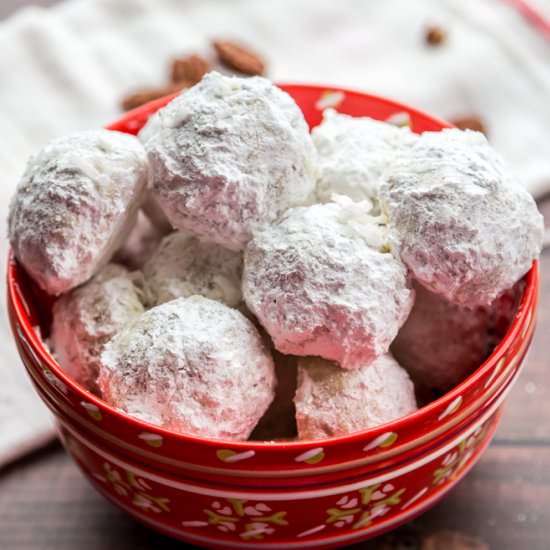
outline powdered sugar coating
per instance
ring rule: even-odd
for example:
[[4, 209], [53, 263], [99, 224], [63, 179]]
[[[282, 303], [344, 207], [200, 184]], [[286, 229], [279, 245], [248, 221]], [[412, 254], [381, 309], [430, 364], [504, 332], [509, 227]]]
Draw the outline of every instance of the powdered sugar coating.
[[391, 233], [392, 247], [423, 286], [455, 303], [471, 307], [490, 304], [496, 297], [519, 280], [530, 268], [533, 260], [540, 254], [544, 229], [542, 218], [531, 195], [513, 180], [509, 170], [480, 133], [447, 128], [441, 132], [425, 132], [411, 149], [409, 154], [393, 163], [380, 192], [383, 208], [393, 229]]
[[58, 295], [86, 281], [104, 265], [125, 240], [134, 222], [147, 181], [148, 165], [144, 149], [134, 136], [106, 130], [93, 130], [70, 135], [53, 141], [30, 160], [10, 204], [8, 225], [11, 244], [15, 255], [35, 281], [47, 292]]
[[243, 276], [243, 295], [248, 306], [272, 338], [276, 348], [283, 353], [298, 355], [316, 355], [339, 362], [345, 368], [357, 368], [374, 360], [377, 356], [384, 354], [408, 315], [414, 300], [414, 294], [409, 285], [406, 269], [402, 263], [389, 253], [383, 252], [385, 244], [384, 227], [379, 219], [368, 216], [368, 204], [348, 202], [294, 208], [288, 211], [273, 225], [257, 232], [246, 248]]
[[367, 200], [377, 202], [380, 188], [386, 169], [393, 160], [414, 143], [418, 137], [407, 128], [403, 128], [368, 117], [355, 117], [338, 113], [332, 109], [326, 109], [324, 113], [323, 122], [312, 130], [312, 138], [319, 156], [320, 175], [317, 183], [316, 192], [319, 202], [329, 202], [334, 193], [347, 196], [356, 201]]
[[175, 298], [201, 295], [211, 299], [220, 301], [231, 307], [237, 306], [241, 300], [242, 253], [229, 250], [216, 244], [201, 241], [189, 234], [177, 231], [164, 237], [155, 253], [143, 268], [150, 305], [158, 305]]
[[124, 325], [144, 312], [142, 282], [138, 273], [130, 273], [122, 266], [115, 264], [109, 264], [85, 284], [60, 297], [53, 306], [52, 318], [51, 342], [56, 357], [62, 368], [77, 382], [89, 390], [97, 393], [96, 381], [99, 370], [99, 359], [104, 346]]
[[228, 77], [213, 72], [206, 75], [200, 82], [160, 110], [145, 133], [145, 145], [153, 169], [153, 186], [155, 195], [173, 226], [235, 250], [243, 249], [255, 227], [262, 223], [273, 221], [283, 211], [292, 206], [303, 204], [311, 198], [317, 174], [316, 155], [303, 115], [291, 97], [266, 79], [259, 77], [246, 78]]
[[379, 357], [369, 365], [364, 365], [352, 371], [343, 370], [334, 363], [313, 357], [300, 359], [298, 367], [298, 385], [295, 398], [296, 412], [299, 439], [317, 439], [344, 435], [386, 423], [416, 411], [417, 406], [413, 384], [407, 373], [389, 353]]
[[180, 432], [224, 439], [246, 439], [273, 399], [275, 380], [273, 361], [258, 332], [250, 322], [239, 312], [218, 302], [198, 296], [180, 298], [153, 308], [128, 325], [108, 343], [103, 353], [99, 384], [103, 397], [107, 402], [140, 419]]
[[158, 227], [152, 223], [150, 219], [140, 210], [137, 215], [136, 221], [123, 245], [116, 251], [111, 260], [133, 270], [141, 269], [146, 262], [150, 259], [159, 245], [162, 239], [162, 234]]

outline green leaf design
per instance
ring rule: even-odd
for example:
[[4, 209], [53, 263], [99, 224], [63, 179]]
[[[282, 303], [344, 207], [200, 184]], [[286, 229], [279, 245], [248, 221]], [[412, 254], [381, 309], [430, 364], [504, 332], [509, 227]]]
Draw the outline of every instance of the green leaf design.
[[97, 406], [91, 403], [86, 402], [82, 400], [81, 405], [87, 412], [90, 417], [94, 420], [98, 422], [102, 421], [102, 416], [101, 412]]
[[324, 459], [325, 455], [324, 451], [322, 449], [321, 451], [304, 461], [305, 463], [310, 464], [316, 464], [320, 462]]
[[138, 437], [142, 440], [148, 445], [154, 448], [158, 448], [162, 446], [163, 442], [163, 439], [161, 435], [151, 433], [143, 432]]
[[226, 449], [221, 449], [216, 451], [216, 455], [218, 459], [225, 462], [226, 461], [230, 458], [236, 454], [234, 451]]
[[380, 443], [379, 447], [384, 448], [390, 447], [390, 446], [394, 444], [398, 437], [397, 433], [394, 432], [390, 432], [384, 440]]

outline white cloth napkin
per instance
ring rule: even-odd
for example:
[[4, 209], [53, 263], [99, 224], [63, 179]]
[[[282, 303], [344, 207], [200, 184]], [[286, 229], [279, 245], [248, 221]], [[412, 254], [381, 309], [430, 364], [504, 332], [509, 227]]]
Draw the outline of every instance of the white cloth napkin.
[[[1, 258], [7, 254], [5, 219], [9, 200], [28, 156], [51, 138], [79, 129], [97, 127], [118, 117], [118, 100], [130, 89], [166, 83], [169, 59], [175, 55], [195, 51], [208, 52], [210, 38], [234, 38], [256, 47], [269, 61], [269, 76], [280, 81], [330, 83], [387, 95], [447, 118], [478, 113], [488, 124], [491, 142], [508, 160], [532, 192], [538, 196], [550, 189], [550, 46], [516, 10], [499, 0], [382, 0], [335, 2], [331, 0], [292, 1], [233, 0], [71, 0], [50, 9], [28, 8], [0, 24], [0, 178]], [[30, 387], [14, 347], [5, 314], [5, 289], [0, 287], [0, 465], [51, 436], [51, 420]], [[448, 40], [439, 48], [426, 47], [423, 32], [427, 24], [441, 24], [448, 32]]]

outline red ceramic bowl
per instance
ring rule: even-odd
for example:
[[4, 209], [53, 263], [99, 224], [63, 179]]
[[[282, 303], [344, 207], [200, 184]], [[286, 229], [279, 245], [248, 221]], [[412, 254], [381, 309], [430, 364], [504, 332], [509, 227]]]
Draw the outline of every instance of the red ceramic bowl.
[[[504, 339], [484, 364], [452, 391], [413, 414], [382, 426], [342, 437], [306, 442], [276, 443], [222, 441], [174, 433], [130, 417], [109, 406], [67, 378], [41, 341], [48, 334], [51, 299], [38, 290], [12, 257], [8, 266], [8, 300], [9, 314], [18, 349], [37, 392], [56, 416], [59, 432], [66, 447], [86, 475], [103, 494], [138, 519], [157, 530], [192, 543], [215, 548], [301, 548], [336, 547], [367, 539], [409, 520], [436, 502], [471, 468], [490, 441], [498, 423], [500, 407], [518, 374], [532, 337], [537, 305], [538, 275], [536, 262], [526, 277], [525, 290], [516, 316]], [[282, 85], [301, 107], [310, 126], [320, 123], [322, 109], [331, 106], [348, 115], [366, 115], [383, 120], [397, 113], [408, 113], [414, 132], [447, 128], [449, 124], [397, 102], [349, 90], [299, 85]], [[171, 99], [167, 97], [130, 112], [108, 128], [136, 134], [151, 114]]]

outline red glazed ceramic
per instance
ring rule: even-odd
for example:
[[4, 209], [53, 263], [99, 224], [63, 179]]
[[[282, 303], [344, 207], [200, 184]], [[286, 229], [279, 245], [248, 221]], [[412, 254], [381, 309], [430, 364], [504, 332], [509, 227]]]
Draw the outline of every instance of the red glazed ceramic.
[[[55, 415], [64, 445], [96, 488], [123, 509], [152, 528], [192, 543], [214, 548], [334, 548], [376, 536], [411, 519], [438, 501], [473, 465], [489, 443], [499, 421], [499, 408], [517, 377], [532, 337], [537, 306], [538, 274], [536, 262], [525, 278], [525, 290], [515, 318], [505, 337], [485, 363], [455, 389], [415, 413], [385, 425], [346, 436], [308, 442], [268, 443], [213, 440], [171, 432], [127, 416], [104, 403], [66, 377], [42, 341], [48, 334], [52, 300], [38, 289], [12, 257], [8, 266], [8, 302], [9, 314], [18, 349], [38, 394]], [[299, 104], [310, 126], [320, 123], [323, 108], [331, 107], [354, 116], [367, 115], [381, 120], [408, 121], [415, 132], [440, 130], [449, 124], [397, 102], [353, 91], [319, 86], [281, 85]], [[130, 112], [108, 128], [136, 134], [152, 113], [172, 99], [167, 97]]]

